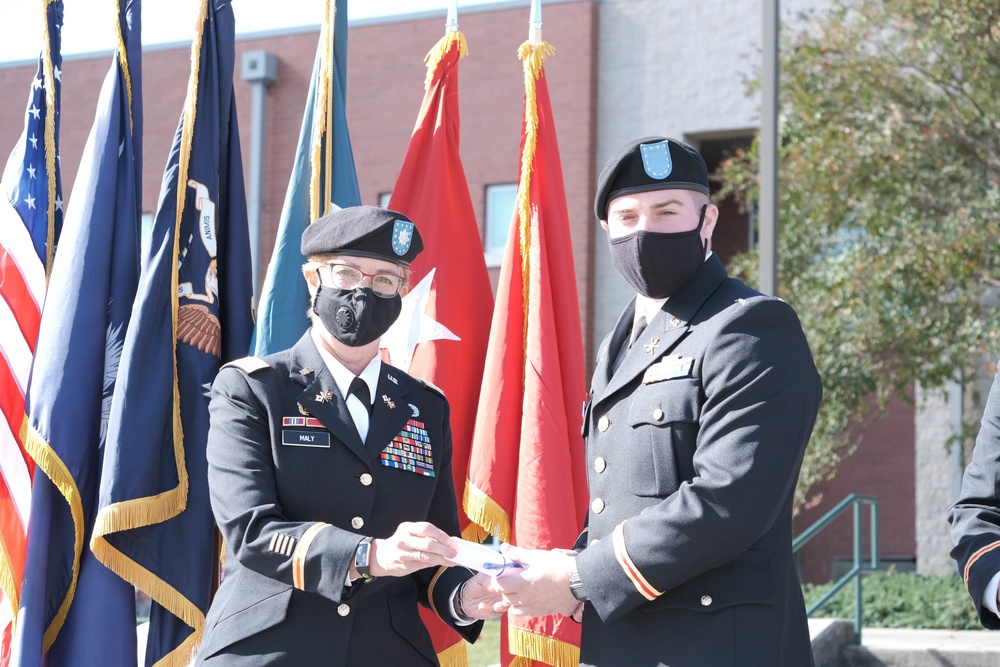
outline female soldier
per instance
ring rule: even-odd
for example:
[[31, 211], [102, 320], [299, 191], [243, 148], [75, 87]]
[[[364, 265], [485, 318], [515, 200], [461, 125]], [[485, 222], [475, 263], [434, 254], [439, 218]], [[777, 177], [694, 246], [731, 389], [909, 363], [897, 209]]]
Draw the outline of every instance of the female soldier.
[[487, 588], [466, 569], [446, 567], [456, 552], [457, 504], [452, 482], [449, 405], [440, 390], [380, 361], [379, 339], [399, 315], [407, 287], [408, 265], [424, 247], [413, 223], [400, 213], [364, 206], [339, 210], [316, 221], [303, 232], [301, 251], [309, 260], [302, 270], [310, 290], [312, 327], [293, 348], [264, 358], [244, 358], [221, 369], [212, 389], [208, 445], [209, 481], [213, 511], [226, 543], [225, 576], [210, 609], [198, 660], [209, 667], [244, 665], [437, 665], [434, 647], [417, 611], [420, 601], [471, 642], [477, 638], [482, 624], [475, 618], [495, 617]]

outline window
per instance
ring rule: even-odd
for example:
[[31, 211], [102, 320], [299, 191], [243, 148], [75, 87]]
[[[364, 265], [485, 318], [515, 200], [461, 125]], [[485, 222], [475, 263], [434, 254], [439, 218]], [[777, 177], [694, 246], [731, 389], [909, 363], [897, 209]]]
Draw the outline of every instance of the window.
[[487, 267], [500, 267], [514, 212], [517, 193], [517, 183], [512, 183], [486, 185], [486, 216], [484, 239], [484, 248]]

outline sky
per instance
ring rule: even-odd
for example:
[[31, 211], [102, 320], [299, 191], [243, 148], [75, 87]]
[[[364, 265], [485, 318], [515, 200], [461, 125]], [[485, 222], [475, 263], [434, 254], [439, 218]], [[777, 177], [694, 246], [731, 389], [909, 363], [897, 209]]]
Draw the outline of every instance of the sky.
[[[115, 1], [111, 0], [64, 0], [64, 25], [62, 35], [62, 56], [113, 50], [115, 45], [114, 30]], [[317, 25], [321, 22], [324, 0], [233, 0], [237, 35], [297, 27]], [[0, 63], [37, 59], [41, 42], [41, 0], [0, 0]], [[201, 0], [145, 0], [142, 4], [142, 38], [144, 46], [190, 41]], [[349, 0], [348, 5], [348, 21], [418, 13], [441, 12], [443, 27], [450, 0]], [[498, 4], [496, 0], [459, 0], [459, 23], [463, 7], [487, 4]]]

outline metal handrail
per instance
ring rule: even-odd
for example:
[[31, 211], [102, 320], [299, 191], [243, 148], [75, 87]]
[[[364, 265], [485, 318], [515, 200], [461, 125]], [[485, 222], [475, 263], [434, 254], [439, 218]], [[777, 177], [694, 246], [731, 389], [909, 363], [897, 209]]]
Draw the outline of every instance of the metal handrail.
[[[792, 547], [793, 552], [797, 551], [841, 514], [849, 508], [853, 508], [853, 567], [837, 581], [820, 599], [806, 610], [809, 617], [824, 605], [837, 593], [853, 579], [855, 583], [855, 643], [861, 645], [862, 617], [862, 572], [877, 570], [879, 561], [878, 499], [873, 497], [851, 494], [844, 499], [811, 526], [793, 540]], [[861, 537], [862, 519], [861, 513], [862, 505], [870, 505], [871, 552], [867, 564], [862, 557], [863, 542]]]

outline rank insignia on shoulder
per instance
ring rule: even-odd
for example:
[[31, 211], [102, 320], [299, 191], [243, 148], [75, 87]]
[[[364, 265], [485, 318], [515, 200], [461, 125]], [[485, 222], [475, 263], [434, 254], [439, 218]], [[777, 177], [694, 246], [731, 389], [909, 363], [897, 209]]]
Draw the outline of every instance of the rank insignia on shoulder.
[[262, 359], [255, 357], [244, 357], [227, 363], [222, 367], [235, 367], [241, 369], [246, 373], [250, 374], [262, 369], [269, 367], [269, 364]]
[[666, 357], [659, 362], [650, 366], [643, 375], [642, 384], [649, 384], [677, 378], [690, 377], [691, 375], [694, 363], [694, 358], [676, 355]]
[[422, 378], [414, 378], [422, 385], [437, 394], [444, 398], [446, 397], [444, 391], [432, 383]]
[[434, 465], [432, 446], [427, 432], [424, 423], [410, 418], [400, 433], [396, 435], [386, 448], [380, 453], [380, 461], [383, 466], [399, 469], [429, 477], [437, 477]]

